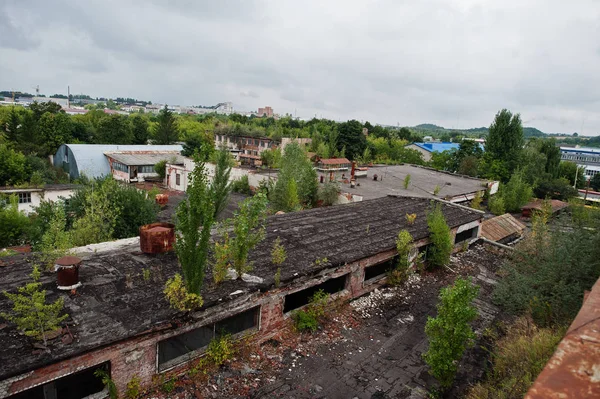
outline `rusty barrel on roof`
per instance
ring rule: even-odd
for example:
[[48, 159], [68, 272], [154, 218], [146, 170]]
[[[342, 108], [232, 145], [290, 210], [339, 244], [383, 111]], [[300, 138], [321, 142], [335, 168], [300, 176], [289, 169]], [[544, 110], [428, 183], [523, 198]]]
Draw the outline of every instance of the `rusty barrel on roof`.
[[79, 280], [79, 270], [82, 261], [80, 258], [73, 256], [65, 256], [55, 260], [55, 270], [57, 273], [57, 279], [58, 289], [63, 290], [72, 290], [77, 288], [82, 285]]
[[150, 254], [163, 253], [173, 250], [173, 246], [175, 241], [175, 225], [171, 223], [159, 222], [140, 226], [140, 248], [142, 252]]
[[167, 205], [169, 198], [168, 194], [157, 194], [155, 197], [155, 201], [158, 205], [163, 206]]

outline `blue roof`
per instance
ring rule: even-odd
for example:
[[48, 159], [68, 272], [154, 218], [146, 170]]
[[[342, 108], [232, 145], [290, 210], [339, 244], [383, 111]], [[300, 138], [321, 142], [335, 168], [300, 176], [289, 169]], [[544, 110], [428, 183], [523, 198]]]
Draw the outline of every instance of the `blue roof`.
[[600, 155], [600, 148], [578, 147], [580, 148], [564, 147], [560, 147], [561, 152], [565, 153], [569, 153], [586, 154]]
[[429, 142], [427, 143], [413, 143], [417, 146], [428, 152], [441, 152], [454, 149], [459, 149], [459, 143], [441, 142], [443, 143], [437, 142]]

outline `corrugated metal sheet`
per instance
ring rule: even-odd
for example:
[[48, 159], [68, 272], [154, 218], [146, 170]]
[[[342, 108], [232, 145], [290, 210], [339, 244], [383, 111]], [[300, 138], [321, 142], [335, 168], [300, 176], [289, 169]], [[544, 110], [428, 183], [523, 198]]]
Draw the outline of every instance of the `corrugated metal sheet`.
[[[160, 152], [145, 152], [105, 152], [105, 155], [125, 165], [133, 166], [150, 165], [154, 165], [163, 160], [167, 160], [171, 163], [178, 164], [184, 164], [184, 157], [175, 151], [167, 152], [160, 151]], [[174, 162], [171, 162], [173, 158]]]
[[511, 214], [507, 213], [487, 220], [481, 223], [481, 236], [490, 240], [498, 242], [510, 236], [523, 234], [522, 233], [526, 226], [511, 215]]
[[[540, 199], [536, 199], [521, 208], [523, 217], [531, 217], [532, 211], [535, 210], [542, 210], [544, 201]], [[553, 199], [549, 201], [552, 209], [552, 213], [555, 214], [568, 207], [568, 203], [558, 200]]]
[[[104, 152], [132, 151], [176, 151], [181, 152], [183, 146], [179, 145], [116, 145], [94, 144], [63, 144], [57, 151], [54, 157], [54, 164], [59, 167], [64, 167], [68, 165], [68, 171], [73, 179], [80, 177], [82, 175], [92, 178], [98, 177], [110, 174], [110, 168]], [[67, 164], [65, 157], [69, 152], [69, 159]]]

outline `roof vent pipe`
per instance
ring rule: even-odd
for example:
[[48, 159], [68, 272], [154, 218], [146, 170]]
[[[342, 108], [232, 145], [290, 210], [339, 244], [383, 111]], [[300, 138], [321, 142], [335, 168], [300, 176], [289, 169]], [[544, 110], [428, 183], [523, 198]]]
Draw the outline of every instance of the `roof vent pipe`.
[[79, 280], [79, 270], [82, 261], [80, 258], [73, 256], [65, 256], [55, 260], [55, 270], [57, 273], [57, 279], [58, 289], [63, 290], [74, 290], [82, 285]]

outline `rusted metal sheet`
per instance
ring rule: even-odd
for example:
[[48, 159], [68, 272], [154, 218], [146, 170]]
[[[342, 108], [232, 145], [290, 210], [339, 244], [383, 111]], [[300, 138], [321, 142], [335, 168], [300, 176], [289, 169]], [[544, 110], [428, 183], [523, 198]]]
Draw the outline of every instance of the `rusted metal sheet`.
[[[533, 211], [542, 211], [544, 201], [540, 199], [536, 199], [521, 208], [523, 217], [531, 217]], [[568, 203], [558, 200], [549, 200], [550, 204], [552, 208], [552, 214], [555, 214], [559, 212], [568, 207]]]
[[167, 205], [169, 199], [169, 195], [167, 194], [157, 194], [155, 197], [155, 201], [158, 205], [163, 206]]
[[175, 225], [170, 223], [159, 222], [140, 227], [140, 248], [142, 252], [151, 254], [168, 252], [172, 250], [175, 240]]
[[498, 242], [509, 237], [522, 234], [526, 226], [511, 215], [511, 214], [507, 213], [487, 220], [481, 223], [481, 236], [492, 241]]
[[600, 397], [600, 278], [586, 299], [579, 312], [554, 354], [538, 377], [525, 398], [529, 399], [596, 398]]

